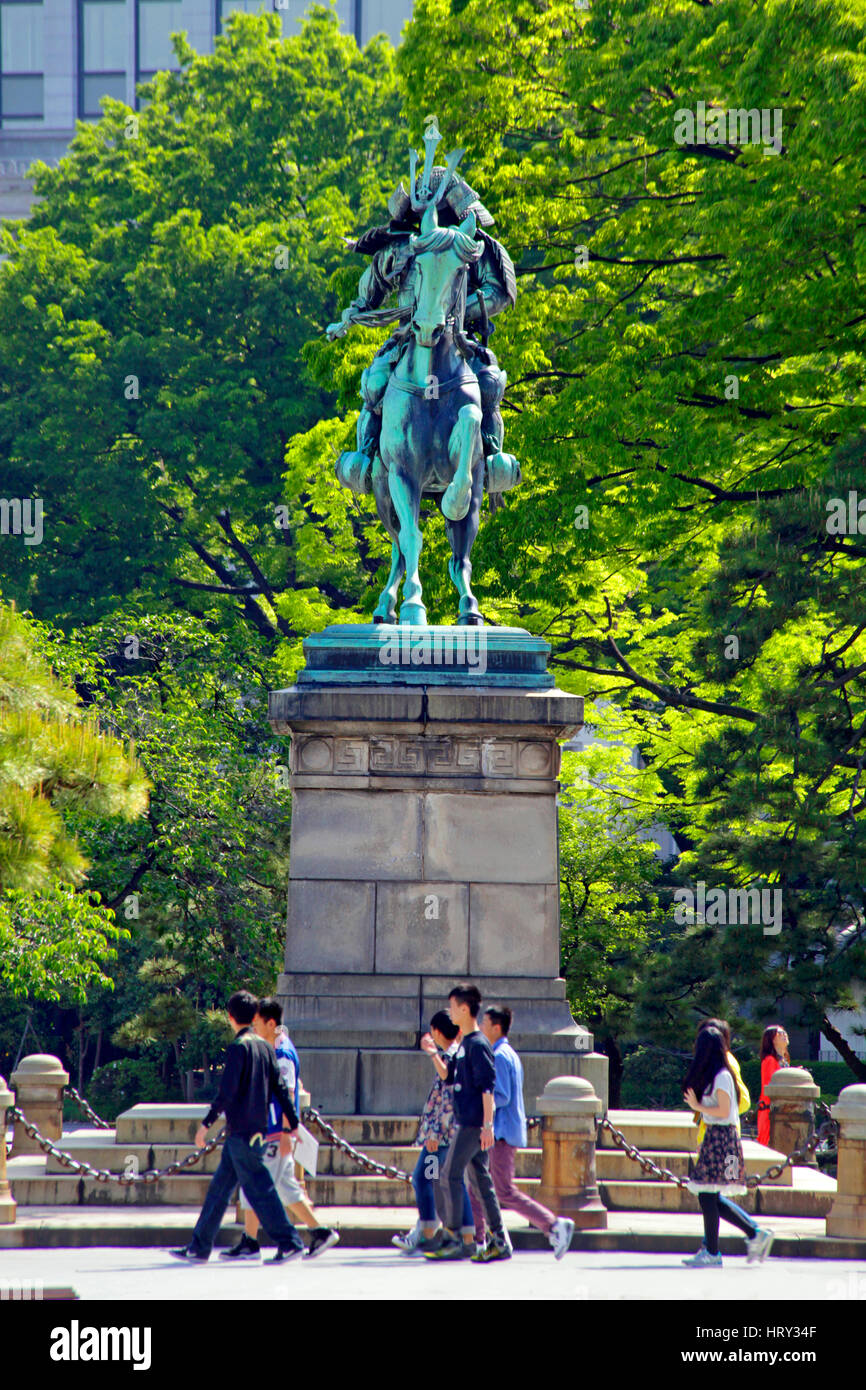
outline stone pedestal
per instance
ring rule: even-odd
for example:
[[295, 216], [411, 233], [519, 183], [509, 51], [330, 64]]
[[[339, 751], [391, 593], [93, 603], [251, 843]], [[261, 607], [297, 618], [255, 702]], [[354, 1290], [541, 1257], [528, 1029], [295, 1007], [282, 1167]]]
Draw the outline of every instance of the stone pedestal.
[[[58, 1058], [46, 1054], [33, 1054], [24, 1058], [9, 1079], [15, 1090], [17, 1106], [45, 1137], [57, 1141], [62, 1135], [63, 1090], [70, 1080]], [[25, 1133], [20, 1121], [16, 1121], [13, 1134], [12, 1156], [16, 1157], [27, 1154], [42, 1154], [38, 1144]]]
[[7, 1086], [4, 1078], [0, 1075], [0, 1225], [16, 1223], [16, 1204], [8, 1180], [6, 1162], [6, 1131], [7, 1111], [15, 1104], [15, 1098]]
[[[766, 1095], [770, 1102], [770, 1148], [787, 1155], [804, 1146], [814, 1130], [814, 1104], [820, 1095], [820, 1089], [806, 1069], [790, 1067], [778, 1069], [766, 1087]], [[817, 1168], [817, 1162], [813, 1155], [807, 1159], [803, 1159], [801, 1165]]]
[[537, 1102], [537, 1112], [543, 1116], [542, 1141], [542, 1170], [539, 1200], [556, 1214], [570, 1218], [578, 1229], [607, 1229], [607, 1212], [600, 1198], [596, 1176], [596, 1118], [602, 1114], [602, 1103], [587, 1080], [579, 1077], [559, 1076], [548, 1082]]
[[[430, 1084], [430, 1061], [416, 1049], [434, 1011], [447, 1006], [447, 991], [460, 979], [476, 982], [487, 1002], [508, 1002], [516, 1012], [512, 1036], [524, 1059], [527, 1095], [541, 1091], [552, 1074], [586, 1074], [606, 1097], [606, 1058], [591, 1054], [592, 1037], [571, 1018], [559, 969], [559, 903], [556, 801], [560, 743], [582, 726], [583, 700], [554, 689], [544, 669], [548, 644], [509, 629], [491, 629], [481, 677], [476, 665], [384, 665], [375, 659], [384, 642], [419, 641], [419, 629], [334, 628], [305, 641], [306, 666], [295, 687], [270, 694], [269, 718], [275, 732], [291, 735], [292, 834], [285, 967], [277, 989], [316, 1106], [332, 1113], [399, 1114], [418, 1110]], [[466, 629], [430, 629], [440, 635]]]
[[839, 1122], [837, 1186], [837, 1193], [826, 1219], [826, 1235], [866, 1240], [866, 1085], [858, 1084], [843, 1088], [836, 1104], [831, 1109], [832, 1116]]

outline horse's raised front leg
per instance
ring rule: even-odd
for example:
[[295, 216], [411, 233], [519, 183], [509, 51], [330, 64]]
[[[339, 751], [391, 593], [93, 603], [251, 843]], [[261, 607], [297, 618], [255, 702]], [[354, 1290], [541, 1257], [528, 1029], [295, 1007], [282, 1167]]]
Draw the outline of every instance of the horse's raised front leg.
[[420, 509], [420, 492], [393, 465], [388, 474], [390, 492], [399, 524], [399, 547], [405, 567], [402, 602], [400, 606], [400, 623], [424, 626], [427, 622], [426, 610], [423, 603], [419, 571], [422, 536], [418, 524]]
[[469, 510], [472, 493], [474, 464], [482, 452], [481, 429], [482, 413], [479, 404], [469, 403], [461, 408], [450, 436], [448, 446], [449, 458], [455, 471], [442, 499], [441, 508], [445, 517], [453, 521], [461, 521]]

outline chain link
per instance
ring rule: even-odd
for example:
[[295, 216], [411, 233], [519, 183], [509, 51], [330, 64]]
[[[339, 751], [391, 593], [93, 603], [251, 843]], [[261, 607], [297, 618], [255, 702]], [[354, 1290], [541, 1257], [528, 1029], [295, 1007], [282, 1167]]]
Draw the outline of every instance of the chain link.
[[75, 1103], [77, 1103], [87, 1118], [91, 1120], [95, 1127], [106, 1130], [114, 1128], [112, 1124], [98, 1116], [86, 1099], [82, 1097], [76, 1089], [70, 1085], [65, 1086], [65, 1095], [69, 1096]]
[[[225, 1130], [199, 1150], [159, 1170], [150, 1169], [140, 1174], [116, 1174], [74, 1158], [45, 1137], [17, 1106], [7, 1112], [14, 1122], [20, 1122], [26, 1134], [36, 1142], [43, 1152], [56, 1158], [62, 1166], [99, 1182], [130, 1186], [136, 1183], [151, 1185], [160, 1180], [191, 1169], [216, 1148], [225, 1136]], [[379, 1163], [350, 1144], [314, 1108], [310, 1107], [301, 1112], [303, 1121], [316, 1126], [332, 1146], [344, 1153], [366, 1172], [410, 1184], [410, 1175], [393, 1165]], [[839, 1131], [826, 1104], [819, 1103], [818, 1109], [826, 1115], [824, 1123], [817, 1127], [806, 1143], [779, 1163], [771, 1164], [761, 1175], [749, 1176], [745, 1179], [747, 1188], [756, 1188], [760, 1183], [777, 1178], [790, 1166], [814, 1153], [821, 1142], [829, 1142]], [[629, 1142], [606, 1116], [596, 1120], [597, 1143], [603, 1130], [608, 1132], [616, 1145], [647, 1174], [687, 1189], [689, 1179], [660, 1166]], [[68, 1090], [98, 1127], [108, 1129], [113, 1128], [98, 1117], [71, 1086]], [[534, 1129], [543, 1123], [539, 1116], [527, 1119], [527, 1129]]]
[[[828, 1141], [838, 1133], [838, 1123], [832, 1117], [829, 1107], [820, 1101], [817, 1108], [826, 1116], [823, 1124], [816, 1128], [805, 1144], [788, 1156], [781, 1162], [770, 1165], [763, 1173], [745, 1177], [746, 1188], [757, 1188], [761, 1183], [780, 1177], [786, 1168], [813, 1154], [821, 1142]], [[650, 1173], [655, 1177], [675, 1183], [679, 1188], [686, 1188], [690, 1180], [659, 1166], [629, 1142], [624, 1134], [613, 1126], [606, 1116], [596, 1121], [598, 1137], [603, 1130], [609, 1132], [616, 1146], [624, 1151], [630, 1159], [638, 1163], [644, 1173]]]
[[161, 1179], [192, 1168], [208, 1154], [215, 1150], [225, 1135], [225, 1130], [199, 1150], [159, 1170], [151, 1169], [139, 1174], [115, 1174], [106, 1169], [100, 1169], [65, 1152], [44, 1136], [35, 1125], [29, 1122], [23, 1112], [17, 1107], [12, 1107], [8, 1113], [15, 1122], [20, 1122], [26, 1134], [36, 1142], [44, 1153], [52, 1155], [62, 1166], [98, 1182], [107, 1183], [114, 1182], [121, 1186], [130, 1186], [136, 1183], [153, 1184]]
[[411, 1176], [392, 1165], [378, 1163], [343, 1139], [332, 1125], [325, 1121], [314, 1108], [306, 1108], [302, 1113], [301, 1117], [304, 1122], [314, 1124], [325, 1136], [330, 1144], [349, 1156], [360, 1167], [370, 1173], [411, 1184]]

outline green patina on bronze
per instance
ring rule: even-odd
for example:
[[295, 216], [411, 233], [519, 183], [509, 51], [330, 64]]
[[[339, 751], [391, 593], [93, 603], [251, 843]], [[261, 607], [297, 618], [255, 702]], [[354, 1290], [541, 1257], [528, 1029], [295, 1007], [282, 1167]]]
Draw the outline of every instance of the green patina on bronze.
[[478, 529], [485, 487], [495, 508], [504, 492], [521, 482], [520, 464], [502, 448], [504, 429], [500, 407], [507, 380], [488, 344], [494, 316], [516, 301], [515, 268], [503, 247], [485, 229], [494, 221], [475, 193], [456, 172], [463, 150], [452, 151], [444, 167], [433, 162], [441, 137], [433, 117], [426, 128], [423, 172], [418, 180], [416, 151], [410, 151], [410, 190], [400, 185], [389, 202], [390, 223], [365, 232], [353, 249], [373, 257], [360, 282], [358, 295], [326, 333], [331, 339], [344, 335], [352, 323], [398, 325], [362, 376], [362, 411], [358, 422], [356, 450], [342, 453], [336, 469], [339, 480], [358, 494], [373, 493], [378, 514], [392, 541], [391, 570], [372, 617], [376, 623], [395, 624], [398, 587], [404, 581], [399, 623], [423, 626], [427, 622], [418, 570], [422, 541], [419, 519], [422, 498], [434, 497], [443, 513], [452, 553], [448, 571], [459, 596], [458, 625], [483, 624], [471, 583], [471, 551]]

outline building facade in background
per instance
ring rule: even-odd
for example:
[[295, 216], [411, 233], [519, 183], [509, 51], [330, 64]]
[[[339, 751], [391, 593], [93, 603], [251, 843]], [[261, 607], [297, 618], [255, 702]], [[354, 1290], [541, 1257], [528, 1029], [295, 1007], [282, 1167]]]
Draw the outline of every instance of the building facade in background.
[[[25, 172], [35, 159], [54, 164], [64, 153], [79, 119], [99, 119], [101, 97], [110, 96], [136, 107], [136, 85], [151, 78], [158, 71], [177, 67], [169, 35], [184, 31], [192, 47], [202, 55], [213, 51], [215, 37], [232, 11], [277, 13], [287, 37], [296, 31], [310, 0], [0, 0], [0, 219], [26, 216], [33, 193]], [[342, 27], [362, 45], [383, 31], [396, 46], [405, 23], [411, 18], [412, 0], [337, 0], [336, 9]]]

